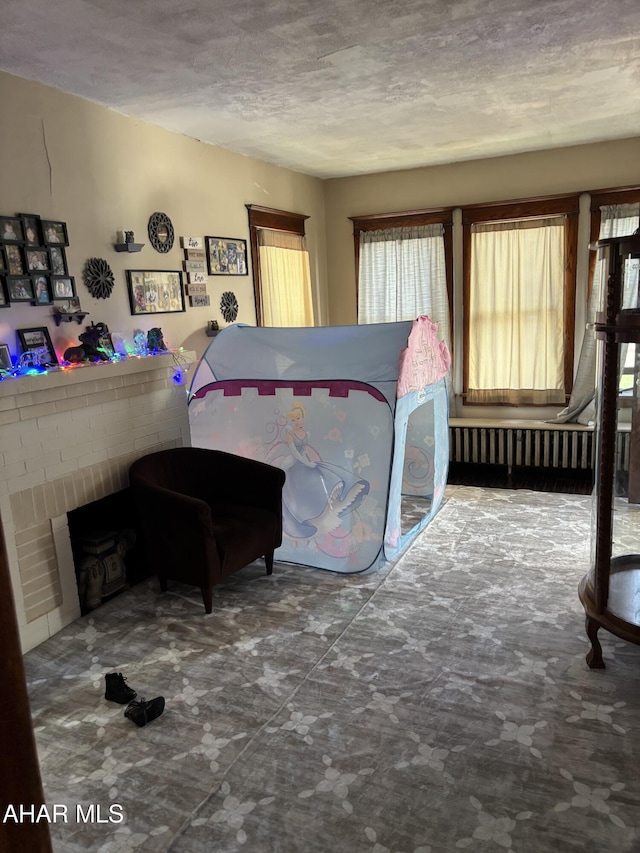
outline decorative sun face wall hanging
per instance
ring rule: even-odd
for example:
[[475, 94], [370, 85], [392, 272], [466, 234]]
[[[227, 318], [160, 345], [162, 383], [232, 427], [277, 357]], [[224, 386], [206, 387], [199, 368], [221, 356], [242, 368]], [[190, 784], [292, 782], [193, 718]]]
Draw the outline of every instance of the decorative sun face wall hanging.
[[234, 293], [230, 291], [227, 291], [222, 294], [220, 305], [221, 312], [224, 319], [227, 323], [233, 323], [237, 317], [239, 308], [237, 299]]
[[148, 224], [148, 233], [151, 244], [155, 250], [161, 253], [166, 253], [170, 251], [174, 243], [174, 230], [170, 219], [164, 212], [154, 212], [150, 218]]
[[84, 282], [91, 294], [95, 298], [106, 299], [110, 297], [114, 286], [114, 275], [109, 265], [104, 259], [96, 258], [91, 258], [86, 261], [83, 276]]

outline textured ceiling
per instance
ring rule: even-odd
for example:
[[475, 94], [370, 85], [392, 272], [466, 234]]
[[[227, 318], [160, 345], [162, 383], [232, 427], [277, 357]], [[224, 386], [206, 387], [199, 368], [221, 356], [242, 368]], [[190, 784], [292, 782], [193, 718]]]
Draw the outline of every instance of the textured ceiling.
[[640, 0], [295, 0], [43, 0], [1, 0], [0, 5], [0, 69], [59, 88], [152, 123], [254, 157], [322, 178], [406, 168], [640, 135]]

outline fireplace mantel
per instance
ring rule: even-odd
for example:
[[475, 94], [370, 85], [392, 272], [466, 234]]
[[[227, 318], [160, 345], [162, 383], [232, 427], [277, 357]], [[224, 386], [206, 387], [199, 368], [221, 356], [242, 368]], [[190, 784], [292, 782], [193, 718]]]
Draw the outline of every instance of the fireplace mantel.
[[0, 510], [24, 651], [35, 646], [81, 615], [66, 515], [72, 510], [126, 488], [130, 464], [144, 454], [159, 449], [190, 444], [186, 387], [176, 382], [176, 370], [186, 372], [196, 353], [182, 351], [49, 371], [43, 374], [13, 377], [0, 381]]

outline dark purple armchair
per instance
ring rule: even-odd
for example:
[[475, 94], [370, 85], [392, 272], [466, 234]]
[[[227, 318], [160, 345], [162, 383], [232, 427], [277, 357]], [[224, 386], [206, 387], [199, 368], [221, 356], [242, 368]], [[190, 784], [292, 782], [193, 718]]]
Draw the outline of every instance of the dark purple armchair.
[[152, 452], [138, 460], [130, 467], [130, 487], [139, 518], [146, 557], [152, 572], [158, 575], [162, 591], [166, 591], [168, 579], [201, 587], [206, 613], [212, 612], [213, 586], [260, 557], [264, 557], [267, 574], [272, 574], [274, 551], [282, 542], [282, 490], [286, 476], [281, 469], [253, 460], [221, 451], [187, 447]]

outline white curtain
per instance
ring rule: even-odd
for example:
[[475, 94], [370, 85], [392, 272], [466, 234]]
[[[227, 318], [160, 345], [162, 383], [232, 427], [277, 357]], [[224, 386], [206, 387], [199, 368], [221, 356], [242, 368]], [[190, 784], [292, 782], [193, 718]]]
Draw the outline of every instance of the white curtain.
[[263, 326], [272, 327], [298, 327], [314, 325], [314, 317], [311, 284], [309, 254], [306, 247], [306, 242], [303, 236], [282, 232], [260, 229], [258, 233], [260, 273], [260, 290]]
[[551, 217], [510, 222], [480, 223], [472, 226], [469, 319], [469, 361], [467, 401], [476, 403], [549, 404], [564, 402], [564, 357], [565, 217]]
[[439, 324], [438, 337], [450, 346], [449, 321], [449, 306], [447, 290], [443, 224], [405, 227], [365, 232], [360, 233], [358, 292], [358, 323], [363, 324], [411, 320], [425, 314]]
[[[569, 403], [551, 422], [576, 422], [589, 425], [594, 419], [595, 410], [596, 337], [590, 329], [584, 334], [575, 378]], [[630, 235], [637, 229], [640, 212], [640, 203], [633, 204], [609, 205], [601, 207], [601, 222], [599, 239]], [[595, 268], [592, 288], [587, 309], [587, 323], [592, 324], [595, 320], [596, 313], [600, 310], [603, 296], [604, 272], [602, 265], [603, 261], [598, 260]]]

